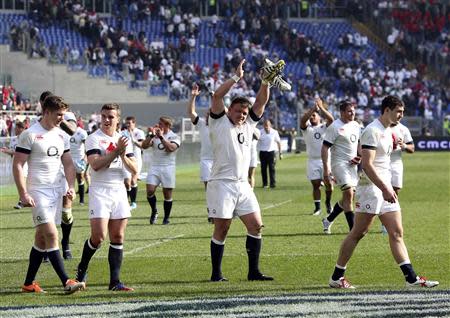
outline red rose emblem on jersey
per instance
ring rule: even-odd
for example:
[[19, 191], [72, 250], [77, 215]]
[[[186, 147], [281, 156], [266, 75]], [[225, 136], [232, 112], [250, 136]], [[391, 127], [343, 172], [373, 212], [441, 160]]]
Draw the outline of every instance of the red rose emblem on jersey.
[[115, 150], [116, 149], [116, 145], [113, 143], [111, 141], [109, 145], [106, 149], [106, 153], [109, 153]]

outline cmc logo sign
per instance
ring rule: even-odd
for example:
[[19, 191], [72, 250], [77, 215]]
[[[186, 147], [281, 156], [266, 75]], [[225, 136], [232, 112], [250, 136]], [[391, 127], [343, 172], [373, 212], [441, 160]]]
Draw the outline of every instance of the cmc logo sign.
[[415, 147], [416, 151], [450, 151], [450, 138], [448, 137], [427, 137], [422, 136], [418, 137], [414, 137]]

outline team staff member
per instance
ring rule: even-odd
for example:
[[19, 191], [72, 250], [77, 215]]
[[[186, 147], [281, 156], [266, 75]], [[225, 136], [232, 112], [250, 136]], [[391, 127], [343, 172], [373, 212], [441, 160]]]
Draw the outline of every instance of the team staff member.
[[[307, 177], [311, 182], [313, 189], [314, 210], [313, 215], [320, 215], [321, 211], [321, 193], [320, 189], [323, 178], [323, 165], [321, 155], [321, 149], [326, 129], [331, 125], [334, 119], [332, 115], [325, 109], [320, 98], [318, 98], [315, 102], [314, 106], [303, 115], [300, 122], [300, 127], [305, 140], [308, 159], [307, 168]], [[333, 189], [332, 183], [330, 181], [326, 186], [326, 206], [328, 215], [331, 211], [331, 197]], [[322, 113], [326, 122], [322, 124], [322, 119], [319, 113]]]
[[261, 165], [261, 171], [263, 186], [266, 189], [268, 184], [267, 175], [267, 168], [269, 171], [270, 188], [276, 188], [276, 173], [275, 169], [276, 159], [276, 151], [278, 150], [279, 157], [280, 161], [282, 159], [281, 148], [281, 144], [280, 137], [278, 131], [272, 128], [270, 120], [266, 119], [263, 125], [263, 129], [260, 130], [259, 147], [259, 154]]
[[[13, 174], [22, 205], [31, 207], [35, 231], [35, 241], [30, 253], [28, 270], [22, 291], [41, 293], [45, 291], [34, 280], [46, 251], [53, 268], [59, 277], [66, 293], [73, 293], [84, 288], [84, 283], [69, 279], [66, 273], [58, 245], [58, 232], [56, 227], [61, 221], [61, 206], [63, 194], [73, 200], [75, 194], [74, 187], [75, 171], [70, 154], [69, 140], [59, 127], [69, 106], [59, 97], [53, 95], [47, 97], [42, 105], [42, 119], [34, 124], [20, 135], [13, 162]], [[67, 192], [63, 193], [59, 180], [61, 163], [63, 166], [66, 180], [69, 186]], [[24, 163], [28, 162], [28, 176], [25, 184], [23, 169]]]
[[327, 217], [322, 220], [324, 233], [331, 234], [330, 228], [335, 218], [344, 210], [346, 218], [350, 231], [354, 224], [353, 201], [354, 190], [358, 182], [357, 164], [361, 161], [358, 155], [358, 143], [361, 130], [359, 125], [355, 120], [355, 105], [347, 99], [339, 103], [340, 118], [334, 121], [326, 130], [321, 152], [322, 161], [324, 168], [324, 182], [326, 186], [330, 186], [332, 177], [342, 192], [342, 199], [336, 203], [332, 211]]
[[158, 215], [157, 210], [157, 200], [155, 194], [156, 188], [160, 185], [162, 186], [164, 199], [164, 213], [163, 226], [170, 223], [169, 219], [173, 204], [172, 194], [175, 187], [176, 179], [176, 153], [181, 144], [180, 139], [171, 129], [173, 122], [172, 118], [163, 115], [156, 126], [149, 129], [149, 134], [142, 144], [142, 148], [145, 149], [152, 147], [152, 156], [146, 182], [147, 198], [151, 208], [150, 224], [155, 224]]
[[116, 291], [133, 291], [132, 287], [127, 287], [120, 279], [120, 273], [123, 257], [123, 245], [125, 237], [125, 230], [131, 213], [123, 180], [123, 168], [127, 169], [132, 173], [137, 173], [137, 168], [133, 151], [129, 140], [116, 131], [120, 122], [120, 108], [118, 104], [113, 103], [103, 105], [101, 111], [101, 128], [87, 137], [86, 144], [87, 159], [91, 168], [91, 181], [89, 193], [89, 212], [91, 231], [90, 239], [86, 240], [83, 248], [82, 257], [77, 269], [77, 280], [86, 282], [86, 274], [90, 260], [105, 239], [109, 231], [110, 243], [108, 257], [110, 272], [109, 290]]
[[[234, 216], [239, 216], [247, 230], [246, 246], [249, 263], [248, 280], [273, 280], [273, 278], [262, 274], [259, 269], [259, 260], [262, 237], [261, 231], [263, 227], [259, 204], [253, 191], [248, 182], [248, 171], [250, 160], [250, 150], [254, 128], [262, 116], [270, 93], [270, 82], [264, 80], [257, 94], [255, 102], [252, 107], [248, 99], [244, 97], [237, 97], [233, 99], [227, 113], [225, 109], [223, 99], [233, 86], [243, 78], [244, 73], [243, 66], [246, 60], [242, 60], [238, 66], [233, 77], [227, 80], [218, 88], [213, 97], [209, 121], [211, 142], [213, 148], [214, 160], [211, 176], [207, 188], [207, 201], [210, 217], [214, 219], [214, 230], [210, 245], [212, 268], [211, 281], [226, 281], [227, 279], [222, 275], [221, 266], [225, 242], [228, 231]], [[277, 68], [273, 68], [272, 73], [262, 73], [264, 79], [275, 78], [274, 74]], [[280, 61], [277, 65], [284, 66], [284, 62]]]
[[344, 276], [347, 264], [359, 242], [369, 230], [377, 215], [389, 234], [389, 243], [393, 257], [399, 266], [406, 280], [406, 287], [434, 287], [440, 283], [417, 276], [410, 262], [406, 246], [403, 239], [403, 230], [400, 206], [397, 195], [391, 185], [390, 155], [393, 147], [391, 125], [398, 124], [404, 113], [404, 104], [400, 99], [394, 96], [388, 96], [383, 99], [381, 106], [381, 116], [368, 125], [361, 136], [362, 158], [363, 173], [356, 189], [356, 212], [355, 224], [352, 230], [342, 242], [334, 272], [329, 281], [329, 286], [333, 288], [354, 288]]

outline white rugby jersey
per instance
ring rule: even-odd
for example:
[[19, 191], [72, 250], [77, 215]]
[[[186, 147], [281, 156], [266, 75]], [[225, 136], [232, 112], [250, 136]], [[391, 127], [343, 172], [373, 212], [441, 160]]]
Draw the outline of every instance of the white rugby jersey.
[[47, 130], [41, 126], [39, 121], [22, 133], [19, 137], [19, 141], [16, 148], [16, 152], [24, 153], [29, 155], [27, 162], [28, 166], [27, 186], [36, 187], [55, 188], [60, 186], [60, 178], [61, 156], [66, 152], [70, 151], [70, 144], [66, 134], [58, 127]]
[[[373, 164], [378, 175], [384, 182], [390, 184], [391, 180], [390, 161], [390, 156], [393, 148], [392, 137], [392, 132], [390, 127], [385, 128], [378, 118], [376, 119], [364, 129], [361, 138], [361, 147], [364, 149], [369, 149], [376, 150], [376, 152]], [[367, 176], [363, 173], [360, 180], [360, 184], [368, 184], [372, 183]]]
[[260, 151], [265, 151], [270, 152], [279, 150], [278, 149], [277, 142], [280, 142], [280, 137], [278, 131], [272, 128], [270, 128], [268, 133], [266, 132], [264, 128], [260, 129], [259, 148]]
[[213, 154], [211, 142], [210, 138], [209, 127], [206, 123], [206, 122], [205, 118], [201, 118], [197, 117], [194, 121], [194, 125], [198, 126], [200, 139], [201, 144], [200, 159], [205, 160], [212, 160], [213, 158]]
[[172, 130], [168, 130], [167, 134], [163, 134], [164, 139], [168, 141], [177, 145], [178, 146], [177, 150], [171, 152], [167, 152], [164, 146], [158, 137], [153, 138], [152, 153], [152, 158], [149, 166], [167, 166], [171, 165], [175, 166], [176, 162], [176, 153], [180, 145], [181, 144], [180, 139], [177, 134], [175, 134]]
[[79, 127], [77, 127], [77, 129], [74, 135], [70, 136], [70, 149], [72, 158], [74, 162], [79, 161], [79, 160], [84, 158], [85, 154], [85, 146], [84, 144], [86, 140], [88, 135], [87, 132], [83, 129]]
[[238, 127], [233, 124], [225, 113], [218, 115], [211, 114], [215, 117], [210, 116], [209, 121], [211, 143], [213, 148], [214, 160], [210, 177], [210, 180], [222, 180], [247, 181], [248, 177], [248, 172], [251, 156], [251, 147], [254, 130], [259, 119], [250, 109], [249, 115], [245, 123]]
[[17, 145], [19, 140], [18, 136], [14, 136], [10, 138], [9, 149], [13, 151], [15, 151]]
[[399, 124], [393, 127], [391, 127], [392, 135], [393, 146], [393, 150], [391, 154], [391, 162], [397, 162], [401, 160], [402, 156], [402, 151], [400, 147], [397, 147], [396, 142], [399, 138], [401, 138], [405, 144], [409, 144], [413, 143], [413, 139], [409, 130], [407, 127], [400, 123]]
[[357, 156], [358, 141], [361, 133], [360, 125], [355, 121], [351, 121], [345, 124], [339, 119], [337, 119], [327, 128], [325, 134], [323, 142], [325, 144], [331, 146], [330, 151], [331, 155], [330, 158], [332, 166], [340, 164], [348, 164], [350, 160]]
[[[99, 186], [108, 186], [123, 185], [123, 169], [126, 169], [120, 156], [118, 156], [109, 166], [96, 171], [93, 169], [90, 170], [91, 176], [91, 184]], [[94, 154], [98, 154], [103, 156], [111, 152], [116, 149], [118, 140], [122, 135], [116, 132], [112, 137], [105, 134], [99, 129], [88, 136], [85, 143], [87, 156]], [[129, 142], [125, 151], [126, 157], [134, 156], [131, 144], [131, 142]]]
[[321, 150], [324, 138], [325, 132], [327, 128], [326, 124], [324, 123], [313, 126], [308, 122], [307, 129], [301, 130], [304, 137], [308, 159], [321, 159]]
[[[135, 141], [142, 141], [145, 139], [145, 135], [144, 131], [138, 128], [135, 128], [131, 133], [127, 130], [122, 130], [122, 134], [126, 137]], [[141, 160], [142, 156], [142, 149], [138, 146], [131, 142], [131, 140], [130, 141], [132, 144], [133, 152], [136, 159], [137, 160]]]

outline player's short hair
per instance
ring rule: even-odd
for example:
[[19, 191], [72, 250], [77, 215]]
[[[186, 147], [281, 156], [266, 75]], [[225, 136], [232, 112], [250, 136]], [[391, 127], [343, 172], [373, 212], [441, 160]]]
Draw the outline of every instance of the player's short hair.
[[43, 92], [42, 92], [39, 98], [39, 100], [41, 104], [41, 106], [44, 102], [46, 97], [51, 96], [49, 95], [53, 95], [53, 93], [49, 91], [45, 91]]
[[173, 119], [171, 117], [167, 116], [162, 116], [158, 119], [162, 122], [171, 128], [173, 124]]
[[48, 95], [44, 100], [43, 104], [42, 105], [42, 110], [43, 112], [48, 111], [52, 112], [60, 110], [65, 110], [69, 109], [69, 105], [62, 99], [64, 98], [54, 95]]
[[252, 104], [248, 98], [242, 96], [238, 96], [234, 98], [233, 98], [230, 104], [230, 108], [231, 107], [235, 104], [240, 104], [242, 108], [243, 107], [249, 107], [249, 109], [252, 105]]
[[116, 110], [118, 116], [119, 118], [121, 114], [120, 109], [120, 108], [119, 104], [115, 103], [107, 103], [102, 106], [101, 111], [106, 110]]
[[348, 99], [344, 99], [346, 100], [343, 100], [338, 103], [338, 107], [340, 111], [340, 112], [344, 112], [348, 106], [355, 106], [355, 104], [351, 101]]
[[381, 105], [381, 113], [382, 115], [387, 108], [388, 108], [392, 110], [396, 108], [398, 106], [403, 106], [404, 108], [404, 104], [403, 101], [399, 98], [395, 96], [391, 95], [389, 95], [384, 98], [383, 99]]
[[134, 124], [136, 121], [136, 120], [135, 116], [128, 116], [127, 118], [126, 116], [126, 121], [132, 121]]
[[19, 120], [15, 122], [15, 127], [18, 128], [25, 129], [25, 125], [21, 120], [20, 122]]

